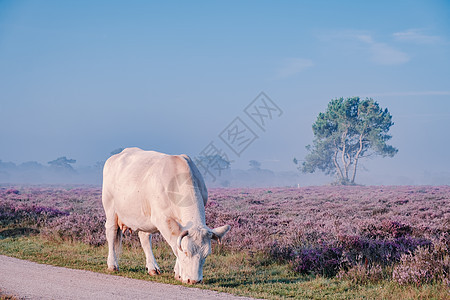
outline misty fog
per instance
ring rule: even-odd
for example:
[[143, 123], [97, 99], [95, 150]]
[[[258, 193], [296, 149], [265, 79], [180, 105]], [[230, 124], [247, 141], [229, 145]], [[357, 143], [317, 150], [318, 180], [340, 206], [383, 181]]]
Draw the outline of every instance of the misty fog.
[[[133, 6], [122, 3], [79, 3], [2, 1], [0, 7], [0, 184], [102, 184], [102, 165], [116, 148], [135, 147], [171, 154], [186, 154], [197, 159], [211, 141], [224, 152], [231, 163], [216, 179], [206, 177], [208, 187], [269, 186], [301, 186], [330, 184], [335, 178], [320, 173], [302, 174], [293, 162], [294, 157], [302, 161], [307, 153], [305, 147], [313, 142], [312, 124], [331, 99], [342, 97], [371, 97], [392, 114], [394, 124], [389, 132], [393, 137], [390, 143], [400, 151], [392, 158], [376, 157], [360, 161], [356, 183], [366, 185], [450, 185], [450, 133], [450, 55], [449, 5], [439, 1], [412, 1], [406, 6], [396, 3], [373, 4], [370, 9], [371, 18], [367, 18], [368, 8], [347, 3], [279, 3], [275, 5], [257, 2], [239, 3], [239, 9], [226, 3], [195, 4], [143, 3]], [[246, 149], [229, 149], [222, 133], [237, 119], [254, 132]], [[252, 118], [248, 109], [261, 92], [265, 93], [277, 108], [264, 127]], [[252, 160], [261, 164], [250, 166]]]

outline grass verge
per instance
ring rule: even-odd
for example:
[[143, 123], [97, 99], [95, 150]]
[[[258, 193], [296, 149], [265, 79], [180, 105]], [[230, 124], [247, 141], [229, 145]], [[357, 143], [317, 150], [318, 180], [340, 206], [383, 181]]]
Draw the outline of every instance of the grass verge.
[[[400, 286], [391, 280], [385, 280], [376, 283], [356, 284], [351, 281], [293, 274], [288, 265], [276, 263], [267, 259], [261, 254], [252, 255], [242, 252], [234, 252], [224, 251], [215, 245], [213, 253], [207, 259], [204, 269], [204, 283], [195, 287], [257, 298], [276, 299], [285, 298], [308, 299], [450, 299], [449, 290], [444, 285], [432, 284], [417, 286]], [[106, 267], [107, 247], [94, 247], [81, 243], [47, 239], [37, 235], [30, 236], [17, 236], [0, 239], [0, 254], [42, 263], [69, 268], [88, 270], [107, 274]], [[145, 258], [141, 248], [125, 243], [120, 260], [121, 270], [114, 274], [126, 277], [179, 285], [181, 283], [173, 279], [173, 267], [175, 259], [168, 246], [164, 244], [154, 248], [154, 253], [163, 274], [156, 277], [150, 277], [145, 270]]]

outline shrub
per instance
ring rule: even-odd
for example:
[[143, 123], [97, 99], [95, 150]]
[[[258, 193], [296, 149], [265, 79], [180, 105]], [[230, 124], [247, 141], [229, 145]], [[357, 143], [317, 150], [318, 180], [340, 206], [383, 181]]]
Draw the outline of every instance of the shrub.
[[15, 189], [9, 189], [4, 193], [9, 194], [13, 194], [17, 195], [20, 194], [19, 190]]
[[349, 280], [356, 284], [365, 284], [369, 282], [375, 283], [383, 279], [383, 270], [380, 265], [376, 265], [370, 266], [366, 264], [359, 264], [352, 267], [346, 271], [342, 270], [336, 275], [340, 279]]
[[[448, 253], [449, 238], [444, 239], [441, 245], [430, 241], [443, 234], [450, 235], [447, 205], [450, 193], [450, 187], [351, 187], [338, 187], [271, 188], [269, 193], [267, 189], [210, 189], [208, 203], [206, 207], [206, 224], [211, 228], [227, 224], [232, 225], [232, 231], [226, 236], [220, 249], [228, 249], [256, 254], [261, 253], [270, 260], [277, 260], [288, 264], [297, 272], [333, 276], [338, 273], [349, 278], [372, 279], [379, 265], [387, 273], [397, 264], [413, 264], [406, 258], [419, 247], [433, 252], [440, 247]], [[0, 229], [37, 228], [46, 235], [54, 238], [80, 241], [93, 245], [105, 244], [104, 225], [105, 218], [101, 200], [101, 189], [97, 187], [28, 187], [0, 188]], [[137, 233], [124, 235], [124, 242], [140, 248]], [[432, 260], [438, 260], [444, 267], [448, 265], [448, 256], [430, 256]], [[154, 246], [165, 240], [158, 234], [153, 237]], [[448, 267], [441, 272], [444, 282], [448, 277]], [[397, 274], [409, 271], [398, 267]]]
[[342, 249], [339, 247], [333, 247], [333, 246], [324, 244], [319, 247], [313, 248], [308, 248], [300, 249], [292, 263], [294, 271], [301, 273], [310, 273], [320, 274], [324, 276], [332, 277], [338, 272], [342, 256]]
[[395, 266], [392, 275], [394, 280], [398, 282], [400, 285], [409, 284], [419, 285], [425, 283], [430, 283], [434, 281], [441, 281], [450, 286], [450, 258], [448, 250], [448, 243], [442, 240], [434, 244], [434, 247], [418, 247], [413, 253], [403, 254], [399, 264]]
[[36, 205], [29, 205], [21, 203], [17, 203], [9, 201], [0, 202], [0, 225], [18, 224], [21, 223], [28, 225], [42, 226], [49, 220], [56, 217], [68, 215], [68, 212], [63, 211], [54, 208]]
[[[273, 242], [269, 249], [269, 255], [276, 260], [289, 263], [296, 272], [305, 274], [310, 273], [318, 274], [329, 277], [334, 276], [341, 270], [345, 272], [364, 262], [366, 266], [389, 266], [399, 261], [402, 255], [414, 250], [418, 247], [430, 247], [432, 242], [424, 239], [406, 238], [399, 238], [391, 240], [374, 240], [356, 236], [341, 236], [338, 242], [334, 243], [320, 243], [312, 245], [307, 242], [297, 241], [297, 244], [283, 244], [279, 242]], [[350, 272], [355, 272], [359, 269], [357, 269]]]
[[412, 227], [408, 225], [404, 224], [400, 222], [389, 220], [385, 220], [378, 224], [369, 224], [361, 228], [361, 233], [362, 235], [371, 239], [377, 239], [396, 238], [405, 237], [409, 236], [412, 232]]
[[344, 236], [339, 236], [339, 245], [343, 248], [344, 256], [342, 263], [345, 266], [350, 267], [359, 263], [367, 260], [369, 264], [379, 264], [383, 266], [390, 265], [399, 261], [402, 254], [415, 250], [418, 246], [428, 247], [431, 245], [431, 241], [422, 238], [402, 237], [391, 239], [371, 239], [359, 236]]
[[41, 233], [49, 237], [56, 237], [65, 240], [75, 241], [76, 240], [92, 245], [98, 246], [104, 244], [106, 240], [104, 227], [105, 219], [103, 216], [93, 215], [89, 215], [73, 213], [73, 214], [52, 220], [45, 229]]

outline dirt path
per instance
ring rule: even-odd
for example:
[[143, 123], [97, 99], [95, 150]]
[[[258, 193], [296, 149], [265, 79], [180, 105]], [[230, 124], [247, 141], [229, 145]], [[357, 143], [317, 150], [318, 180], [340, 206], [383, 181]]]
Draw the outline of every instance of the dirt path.
[[21, 299], [162, 299], [166, 300], [175, 299], [250, 299], [212, 291], [173, 285], [165, 284], [133, 279], [81, 270], [70, 269], [41, 264], [0, 255], [0, 291], [7, 295], [13, 295]]

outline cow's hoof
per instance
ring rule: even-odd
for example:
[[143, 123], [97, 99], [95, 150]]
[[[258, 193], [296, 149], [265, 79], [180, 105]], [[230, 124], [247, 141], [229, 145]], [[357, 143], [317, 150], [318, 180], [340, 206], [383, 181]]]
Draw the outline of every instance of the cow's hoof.
[[197, 284], [201, 283], [201, 281], [199, 281], [187, 279], [188, 280], [181, 281], [186, 284], [192, 284], [190, 285]]
[[175, 273], [174, 278], [177, 280], [182, 281], [182, 279], [180, 275], [176, 274]]
[[119, 271], [119, 267], [117, 266], [111, 266], [113, 267], [109, 267], [106, 269], [110, 272], [115, 272]]
[[153, 269], [148, 272], [150, 274], [148, 275], [154, 276], [162, 274], [160, 273], [162, 272], [158, 269]]

